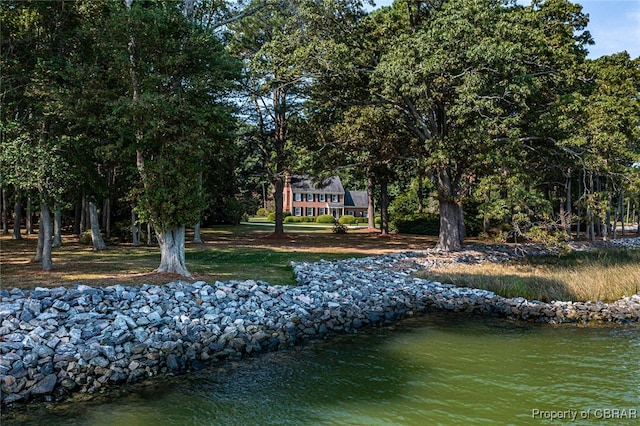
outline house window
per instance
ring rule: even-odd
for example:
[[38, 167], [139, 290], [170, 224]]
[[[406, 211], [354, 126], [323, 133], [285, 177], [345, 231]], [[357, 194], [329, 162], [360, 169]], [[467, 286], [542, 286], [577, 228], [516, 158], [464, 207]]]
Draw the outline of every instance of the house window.
[[294, 207], [294, 216], [301, 216], [302, 214], [302, 208], [300, 207]]
[[307, 207], [306, 210], [306, 216], [314, 216], [314, 208], [312, 207]]
[[314, 194], [312, 193], [307, 193], [306, 196], [306, 201], [311, 202], [315, 201], [314, 200]]
[[322, 215], [326, 214], [326, 209], [324, 208], [318, 208], [318, 215]]
[[[327, 201], [326, 200], [326, 194], [318, 194], [318, 201], [323, 202]], [[324, 214], [323, 212], [322, 214]]]
[[302, 194], [300, 193], [294, 193], [294, 201], [302, 201]]
[[348, 215], [355, 216], [354, 211], [348, 211]]
[[337, 202], [335, 203], [339, 202], [339, 195], [337, 194], [332, 194], [331, 197], [331, 202]]
[[368, 212], [364, 211], [362, 213], [362, 217], [366, 218], [368, 216]]

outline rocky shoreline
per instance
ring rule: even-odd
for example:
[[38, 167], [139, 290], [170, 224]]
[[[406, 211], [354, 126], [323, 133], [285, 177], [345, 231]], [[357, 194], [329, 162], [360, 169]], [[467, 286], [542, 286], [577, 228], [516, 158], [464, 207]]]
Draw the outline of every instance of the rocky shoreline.
[[[626, 297], [614, 303], [540, 302], [520, 298], [508, 299], [487, 291], [453, 286], [414, 277], [415, 272], [442, 262], [467, 263], [504, 260], [523, 254], [508, 246], [468, 246], [464, 251], [447, 255], [431, 250], [328, 262], [292, 264], [299, 285], [292, 287], [272, 285], [262, 281], [196, 282], [174, 282], [161, 286], [115, 286], [96, 288], [83, 285], [33, 290], [0, 290], [0, 378], [2, 405], [38, 400], [57, 401], [75, 393], [93, 393], [118, 384], [136, 382], [145, 378], [165, 374], [178, 374], [202, 368], [215, 361], [286, 348], [304, 339], [342, 333], [352, 333], [363, 327], [385, 324], [413, 313], [432, 309], [488, 315], [554, 324], [567, 323], [612, 323], [638, 325], [640, 318], [640, 295]], [[627, 247], [640, 247], [640, 238], [610, 242]], [[527, 246], [527, 255], [545, 253], [542, 247]]]

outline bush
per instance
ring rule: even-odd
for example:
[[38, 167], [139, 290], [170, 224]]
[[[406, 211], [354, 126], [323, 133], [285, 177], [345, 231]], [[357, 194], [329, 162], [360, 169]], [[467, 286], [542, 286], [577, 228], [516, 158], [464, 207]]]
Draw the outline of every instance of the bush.
[[[275, 212], [272, 212], [268, 214], [267, 219], [268, 222], [274, 222], [275, 224]], [[286, 222], [287, 217], [290, 217], [292, 213], [288, 212], [283, 212], [284, 223], [285, 222]]]
[[346, 225], [342, 224], [338, 222], [335, 222], [334, 225], [333, 229], [333, 233], [340, 234], [345, 234], [347, 233], [347, 229]]
[[80, 235], [79, 240], [80, 244], [87, 245], [92, 245], [93, 243], [91, 230], [90, 229], [85, 231]]
[[376, 216], [374, 219], [374, 224], [378, 226], [382, 225], [381, 224], [381, 218], [380, 216]]
[[342, 215], [338, 220], [339, 223], [345, 225], [351, 225], [356, 223], [356, 219], [354, 216], [350, 215]]
[[268, 210], [265, 208], [259, 208], [256, 213], [256, 216], [259, 217], [267, 217], [269, 214]]
[[316, 219], [316, 223], [332, 224], [336, 222], [334, 217], [331, 215], [326, 214], [324, 215], [319, 215]]
[[[284, 218], [284, 223], [298, 223], [303, 222], [305, 218], [304, 217], [294, 216], [288, 216]], [[275, 213], [274, 215], [274, 221], [275, 219]]]
[[368, 224], [368, 218], [364, 217], [357, 217], [355, 221], [356, 224]]
[[392, 226], [396, 229], [398, 233], [405, 234], [411, 234], [424, 235], [439, 236], [440, 220], [438, 215], [430, 214], [410, 214], [412, 215], [407, 215], [396, 218], [392, 221]]

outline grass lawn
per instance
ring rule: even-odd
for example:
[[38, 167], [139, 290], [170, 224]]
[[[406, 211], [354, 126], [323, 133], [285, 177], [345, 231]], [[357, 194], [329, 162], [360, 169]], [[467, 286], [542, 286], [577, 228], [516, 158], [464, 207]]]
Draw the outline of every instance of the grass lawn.
[[[205, 244], [190, 244], [191, 236], [187, 235], [186, 254], [187, 265], [195, 279], [210, 282], [237, 279], [250, 279], [267, 281], [273, 284], [295, 284], [290, 261], [310, 261], [338, 259], [428, 248], [434, 246], [436, 241], [433, 237], [395, 235], [383, 238], [376, 234], [358, 231], [350, 231], [346, 234], [333, 234], [330, 228], [316, 228], [286, 225], [286, 237], [275, 239], [272, 234], [272, 226], [243, 225], [205, 228], [202, 234]], [[173, 274], [159, 274], [151, 272], [159, 265], [160, 256], [158, 247], [134, 247], [126, 244], [109, 246], [108, 251], [94, 252], [90, 246], [81, 245], [75, 236], [67, 235], [63, 237], [64, 245], [53, 250], [54, 271], [42, 272], [39, 264], [30, 262], [36, 251], [37, 235], [23, 236], [23, 240], [13, 241], [10, 235], [1, 235], [0, 240], [0, 279], [2, 288], [24, 288], [66, 286], [80, 283], [95, 286], [149, 284], [161, 284], [184, 278]]]

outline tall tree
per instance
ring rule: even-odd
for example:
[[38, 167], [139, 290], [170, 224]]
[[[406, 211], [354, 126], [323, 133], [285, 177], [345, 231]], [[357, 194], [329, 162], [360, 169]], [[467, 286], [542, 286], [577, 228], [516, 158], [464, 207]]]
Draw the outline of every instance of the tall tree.
[[438, 194], [440, 217], [440, 233], [438, 247], [445, 250], [460, 249], [464, 231], [462, 208], [462, 190], [464, 181], [487, 171], [488, 159], [495, 151], [507, 156], [522, 151], [528, 136], [521, 131], [532, 110], [544, 111], [556, 94], [553, 79], [564, 74], [558, 70], [565, 64], [557, 61], [560, 52], [578, 60], [586, 55], [582, 46], [588, 39], [581, 31], [587, 22], [579, 7], [564, 1], [534, 2], [528, 8], [496, 0], [450, 0], [442, 2], [430, 2], [419, 17], [413, 16], [406, 30], [396, 35], [373, 73], [374, 92], [394, 106], [404, 115], [408, 127], [424, 144], [428, 166]]
[[154, 227], [161, 251], [161, 262], [156, 272], [173, 272], [190, 277], [185, 261], [185, 228], [198, 222], [204, 203], [202, 192], [192, 190], [198, 187], [198, 180], [207, 157], [215, 154], [217, 147], [229, 142], [217, 138], [219, 128], [231, 126], [230, 109], [224, 97], [230, 89], [239, 69], [234, 61], [227, 55], [221, 42], [215, 34], [202, 28], [177, 3], [128, 1], [124, 8], [114, 8], [114, 24], [121, 23], [115, 40], [120, 77], [128, 79], [128, 96], [119, 99], [128, 123], [120, 127], [123, 136], [129, 140], [135, 152], [140, 179], [139, 196], [140, 212]]

